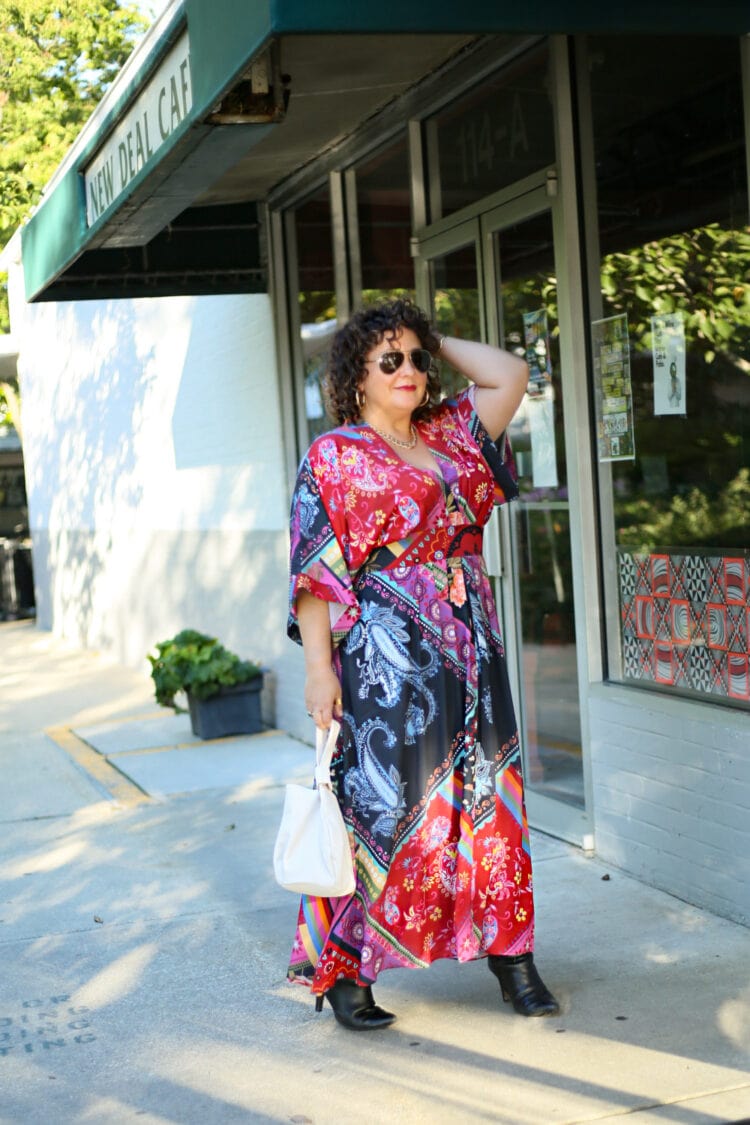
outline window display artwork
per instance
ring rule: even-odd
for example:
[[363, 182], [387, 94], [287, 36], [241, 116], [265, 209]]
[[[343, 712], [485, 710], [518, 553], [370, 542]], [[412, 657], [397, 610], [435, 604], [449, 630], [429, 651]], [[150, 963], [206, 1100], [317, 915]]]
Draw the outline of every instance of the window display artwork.
[[679, 312], [659, 315], [651, 318], [654, 392], [654, 415], [686, 415], [685, 343], [684, 315]]
[[627, 316], [624, 314], [592, 322], [593, 363], [597, 420], [598, 454], [600, 462], [610, 461], [631, 460], [635, 459], [635, 447], [628, 325]]
[[749, 632], [750, 628], [750, 553], [725, 556], [663, 552], [647, 554], [620, 549], [618, 563], [620, 595], [623, 667], [625, 678], [732, 700], [750, 702]]

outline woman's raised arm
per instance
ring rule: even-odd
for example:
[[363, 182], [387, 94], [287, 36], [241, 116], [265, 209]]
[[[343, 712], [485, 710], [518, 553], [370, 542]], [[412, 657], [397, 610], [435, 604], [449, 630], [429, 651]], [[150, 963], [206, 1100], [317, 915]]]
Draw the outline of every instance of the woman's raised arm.
[[483, 343], [444, 336], [438, 355], [476, 385], [475, 409], [490, 438], [495, 441], [507, 427], [522, 401], [529, 380], [529, 370], [525, 360], [502, 349]]

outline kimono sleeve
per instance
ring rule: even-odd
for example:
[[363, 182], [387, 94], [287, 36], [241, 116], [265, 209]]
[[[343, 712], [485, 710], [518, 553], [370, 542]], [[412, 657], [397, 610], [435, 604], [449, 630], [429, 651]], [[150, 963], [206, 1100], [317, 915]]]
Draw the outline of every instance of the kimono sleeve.
[[494, 503], [498, 506], [519, 496], [518, 476], [509, 438], [506, 430], [495, 442], [489, 437], [475, 409], [474, 398], [475, 387], [472, 385], [459, 394], [452, 404], [453, 408], [472, 439], [479, 448], [491, 471], [494, 481]]
[[335, 446], [331, 442], [325, 458], [317, 457], [314, 445], [300, 466], [291, 506], [290, 537], [290, 582], [287, 633], [292, 640], [302, 644], [297, 614], [297, 601], [300, 590], [305, 590], [328, 603], [333, 643], [337, 644], [358, 620], [360, 613], [345, 555], [346, 533], [346, 520], [337, 485], [336, 456]]

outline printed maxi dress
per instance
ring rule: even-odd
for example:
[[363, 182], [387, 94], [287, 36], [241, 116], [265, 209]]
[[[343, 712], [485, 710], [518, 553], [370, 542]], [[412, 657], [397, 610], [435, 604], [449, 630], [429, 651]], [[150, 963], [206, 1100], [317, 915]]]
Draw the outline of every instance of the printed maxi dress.
[[533, 949], [533, 891], [518, 737], [497, 615], [481, 552], [482, 531], [494, 505], [517, 496], [515, 469], [507, 442], [502, 455], [481, 426], [470, 388], [417, 426], [441, 473], [411, 467], [365, 423], [344, 425], [316, 439], [301, 465], [292, 504], [289, 636], [299, 641], [296, 596], [303, 589], [329, 602], [335, 666], [342, 683], [343, 721], [333, 765], [337, 794], [350, 834], [357, 869], [355, 894], [334, 900], [302, 896], [288, 977], [323, 993], [342, 975], [364, 985], [373, 983], [382, 969], [425, 966], [442, 957], [466, 961], [492, 954], [519, 954]]

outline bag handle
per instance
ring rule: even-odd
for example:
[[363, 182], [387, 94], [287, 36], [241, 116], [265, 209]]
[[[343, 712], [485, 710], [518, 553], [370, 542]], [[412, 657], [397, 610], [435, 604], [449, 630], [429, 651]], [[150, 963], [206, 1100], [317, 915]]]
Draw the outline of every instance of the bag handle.
[[316, 727], [316, 757], [315, 782], [316, 786], [324, 785], [331, 787], [330, 767], [340, 728], [338, 720], [332, 719], [330, 727], [327, 731]]

